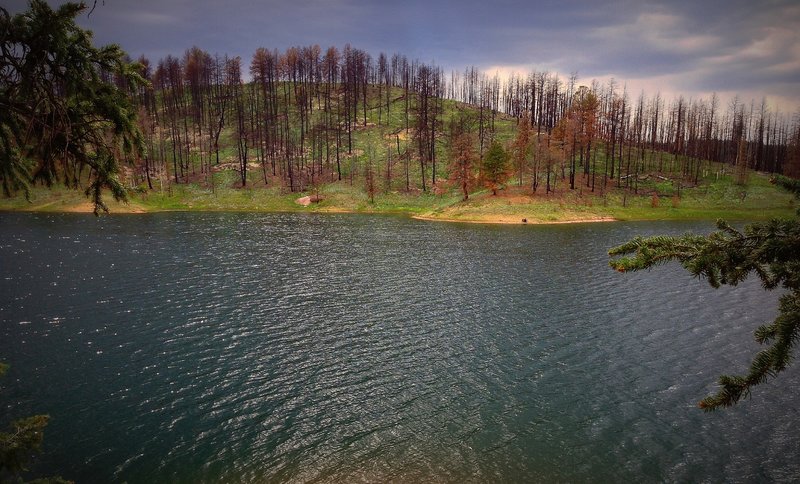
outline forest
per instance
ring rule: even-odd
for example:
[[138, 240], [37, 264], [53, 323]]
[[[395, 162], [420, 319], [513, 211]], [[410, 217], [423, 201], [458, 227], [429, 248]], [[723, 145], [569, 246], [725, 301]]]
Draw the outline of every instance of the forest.
[[[38, 12], [56, 41], [83, 49], [62, 58], [63, 46], [37, 52], [37, 31], [8, 19], [8, 41], [3, 66], [5, 118], [3, 188], [8, 197], [37, 185], [59, 182], [69, 188], [84, 188], [97, 208], [105, 208], [101, 192], [107, 188], [117, 200], [154, 193], [170, 196], [188, 186], [215, 194], [219, 188], [270, 188], [276, 194], [311, 193], [311, 202], [323, 200], [319, 190], [332, 185], [358, 187], [372, 204], [379, 193], [445, 195], [466, 201], [476, 190], [494, 195], [505, 189], [530, 196], [575, 193], [622, 197], [622, 204], [636, 194], [657, 207], [659, 197], [681, 197], [683, 190], [721, 179], [744, 188], [750, 171], [800, 176], [800, 115], [776, 111], [765, 100], [745, 102], [739, 99], [664, 97], [659, 94], [631, 93], [618, 81], [583, 83], [575, 73], [567, 77], [555, 72], [538, 71], [501, 77], [472, 67], [454, 72], [398, 54], [373, 54], [347, 44], [342, 48], [315, 45], [277, 49], [258, 48], [249, 59], [217, 55], [193, 46], [180, 57], [130, 59], [118, 46], [92, 47], [91, 36], [75, 26], [66, 28], [53, 10]], [[28, 146], [32, 136], [46, 141], [36, 146]], [[93, 66], [82, 74], [78, 64]]]
[[[214, 185], [213, 172], [235, 170], [239, 186], [276, 184], [291, 192], [301, 192], [321, 184], [359, 177], [369, 193], [381, 183], [386, 190], [442, 190], [452, 181], [463, 189], [465, 197], [476, 181], [486, 181], [484, 159], [494, 140], [501, 144], [508, 162], [494, 182], [508, 182], [547, 194], [562, 182], [574, 190], [580, 184], [593, 192], [615, 187], [638, 192], [641, 175], [655, 173], [695, 186], [711, 167], [710, 162], [726, 164], [740, 185], [746, 183], [747, 169], [796, 176], [800, 173], [800, 118], [772, 110], [765, 101], [747, 103], [735, 98], [724, 106], [715, 95], [708, 99], [664, 99], [660, 94], [631, 96], [618, 82], [581, 84], [575, 74], [566, 79], [554, 72], [537, 72], [500, 79], [471, 67], [461, 72], [444, 73], [443, 69], [395, 54], [373, 56], [349, 45], [323, 50], [317, 45], [280, 51], [259, 48], [250, 60], [216, 56], [194, 46], [180, 58], [169, 56], [154, 62], [142, 57], [135, 64], [146, 83], [129, 92], [136, 102], [147, 153], [132, 160], [132, 184], [153, 189], [155, 179], [165, 183]], [[122, 79], [108, 79], [127, 89]], [[465, 170], [458, 165], [472, 159]]]

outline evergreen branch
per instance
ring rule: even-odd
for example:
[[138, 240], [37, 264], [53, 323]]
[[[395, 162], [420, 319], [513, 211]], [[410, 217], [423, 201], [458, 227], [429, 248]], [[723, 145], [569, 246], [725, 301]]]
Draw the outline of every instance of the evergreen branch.
[[3, 56], [0, 71], [15, 82], [0, 89], [0, 106], [9, 108], [0, 113], [0, 174], [5, 194], [28, 189], [28, 183], [38, 180], [50, 185], [62, 175], [68, 185], [68, 174], [77, 172], [76, 168], [88, 165], [90, 169], [90, 183], [96, 213], [105, 208], [102, 198], [103, 189], [110, 188], [115, 199], [125, 199], [125, 191], [118, 179], [119, 167], [118, 155], [126, 161], [144, 153], [144, 139], [136, 121], [136, 112], [127, 91], [100, 74], [107, 73], [124, 80], [128, 90], [147, 84], [139, 72], [140, 65], [126, 63], [124, 51], [117, 45], [93, 47], [91, 34], [76, 25], [74, 19], [86, 6], [78, 3], [67, 3], [54, 10], [42, 0], [33, 0], [27, 13], [9, 17], [7, 10], [0, 11]]
[[707, 397], [700, 401], [699, 407], [706, 411], [712, 411], [722, 407], [730, 407], [743, 398], [749, 397], [753, 386], [766, 382], [769, 378], [773, 378], [786, 369], [791, 360], [792, 351], [800, 338], [800, 292], [795, 291], [791, 294], [782, 296], [780, 304], [779, 314], [774, 323], [768, 326], [763, 326], [756, 330], [756, 340], [760, 343], [765, 343], [773, 339], [772, 345], [758, 353], [752, 362], [749, 373], [744, 376], [720, 376], [719, 383], [722, 388], [714, 395]]
[[[705, 237], [689, 234], [676, 237], [660, 236], [645, 238], [637, 237], [608, 251], [610, 256], [623, 256], [609, 262], [611, 267], [620, 272], [626, 272], [652, 268], [670, 261], [677, 261], [693, 275], [705, 278], [714, 289], [722, 285], [736, 285], [753, 272], [757, 275], [765, 289], [785, 288], [791, 292], [781, 297], [778, 316], [772, 323], [760, 326], [754, 333], [755, 341], [767, 347], [756, 354], [746, 375], [740, 376], [725, 375], [719, 378], [720, 389], [716, 394], [705, 398], [698, 405], [706, 411], [731, 406], [750, 395], [753, 387], [764, 382], [782, 372], [791, 362], [793, 349], [800, 338], [800, 219], [774, 219], [767, 222], [752, 224], [739, 231], [722, 220], [717, 220], [717, 230]], [[800, 181], [778, 176], [774, 182], [800, 196]]]

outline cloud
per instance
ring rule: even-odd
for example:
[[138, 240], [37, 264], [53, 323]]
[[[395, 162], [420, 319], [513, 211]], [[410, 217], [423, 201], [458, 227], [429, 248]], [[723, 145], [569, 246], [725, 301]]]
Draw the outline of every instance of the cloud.
[[[510, 65], [525, 70], [577, 72], [581, 78], [616, 79], [621, 83], [692, 95], [700, 93], [739, 91], [800, 102], [800, 4], [795, 0], [771, 0], [765, 3], [748, 0], [594, 0], [539, 0], [525, 3], [517, 0], [407, 0], [403, 1], [333, 0], [254, 1], [164, 0], [106, 0], [89, 18], [81, 17], [78, 23], [93, 30], [98, 43], [118, 43], [135, 57], [142, 53], [154, 61], [167, 54], [180, 55], [194, 44], [213, 53], [236, 55], [248, 60], [257, 47], [284, 49], [293, 45], [343, 46], [346, 42], [372, 53], [399, 53], [427, 62], [434, 61], [447, 70], [462, 70], [472, 64], [492, 72]], [[10, 12], [24, 10], [26, 1], [8, 0]]]
[[637, 12], [633, 23], [612, 25], [600, 25], [590, 31], [591, 53], [582, 57], [581, 73], [587, 77], [616, 78], [652, 88], [658, 85], [662, 92], [681, 92], [689, 96], [706, 95], [712, 92], [729, 93], [738, 92], [759, 99], [765, 95], [781, 104], [798, 104], [800, 91], [800, 34], [795, 26], [800, 24], [800, 8], [789, 2], [774, 1], [768, 4], [736, 2], [724, 5], [702, 2], [698, 4], [685, 2], [653, 3]]
[[173, 26], [182, 20], [178, 17], [155, 12], [151, 12], [143, 11], [141, 12], [135, 12], [129, 13], [124, 16], [124, 20], [128, 23], [141, 26]]
[[702, 55], [721, 45], [722, 39], [718, 36], [707, 33], [696, 33], [691, 31], [691, 27], [685, 19], [673, 13], [653, 12], [643, 12], [637, 16], [635, 22], [629, 24], [610, 27], [603, 26], [593, 29], [589, 37], [600, 43], [610, 43], [614, 45], [623, 45], [630, 48], [672, 53], [678, 56], [693, 56]]

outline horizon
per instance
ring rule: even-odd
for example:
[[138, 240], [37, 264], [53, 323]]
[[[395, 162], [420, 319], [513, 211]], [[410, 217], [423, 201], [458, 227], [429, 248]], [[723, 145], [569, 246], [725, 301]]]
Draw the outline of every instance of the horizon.
[[[686, 1], [624, 2], [538, 2], [534, 5], [503, 2], [489, 6], [475, 1], [410, 2], [402, 4], [365, 2], [361, 0], [300, 0], [289, 5], [238, 0], [221, 5], [207, 1], [161, 3], [145, 0], [133, 4], [99, 0], [92, 12], [80, 15], [77, 24], [93, 32], [96, 44], [118, 43], [134, 60], [143, 55], [154, 63], [168, 55], [179, 57], [194, 45], [213, 54], [239, 56], [247, 63], [259, 46], [282, 51], [296, 45], [342, 46], [348, 43], [373, 55], [396, 53], [441, 67], [446, 72], [462, 72], [471, 65], [490, 76], [508, 77], [513, 73], [523, 76], [532, 71], [556, 73], [564, 79], [575, 72], [579, 84], [590, 84], [593, 79], [604, 84], [613, 79], [634, 98], [642, 91], [649, 97], [659, 93], [665, 98], [708, 98], [715, 93], [724, 104], [736, 96], [745, 104], [761, 102], [764, 98], [772, 110], [794, 116], [800, 109], [800, 32], [794, 27], [800, 23], [800, 5], [783, 0], [765, 6], [741, 2], [713, 2], [696, 5]], [[7, 8], [12, 15], [27, 10], [28, 0], [10, 0]], [[53, 7], [67, 2], [47, 1]], [[216, 29], [207, 28], [214, 21]]]

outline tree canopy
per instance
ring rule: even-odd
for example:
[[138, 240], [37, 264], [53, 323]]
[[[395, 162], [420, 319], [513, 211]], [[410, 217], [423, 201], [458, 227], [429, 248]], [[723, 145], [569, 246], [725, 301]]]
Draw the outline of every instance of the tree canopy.
[[[768, 346], [755, 356], [746, 375], [738, 376], [722, 375], [719, 380], [721, 387], [717, 394], [705, 398], [698, 405], [707, 411], [736, 404], [740, 399], [750, 396], [752, 387], [768, 380], [784, 370], [790, 362], [795, 345], [800, 338], [800, 218], [790, 219], [774, 219], [768, 222], [748, 225], [740, 232], [721, 219], [717, 221], [717, 231], [707, 236], [688, 234], [676, 237], [660, 236], [645, 238], [638, 237], [609, 251], [610, 256], [626, 256], [610, 261], [611, 267], [621, 272], [643, 270], [672, 261], [678, 261], [693, 275], [705, 278], [714, 289], [722, 285], [736, 285], [753, 273], [759, 277], [765, 289], [783, 288], [788, 292], [780, 298], [778, 317], [771, 323], [760, 326], [755, 332], [755, 341]], [[778, 176], [776, 183], [800, 196], [800, 181]]]
[[95, 204], [95, 212], [107, 209], [101, 198], [103, 188], [110, 190], [115, 199], [126, 200], [126, 190], [118, 178], [119, 159], [131, 159], [143, 153], [142, 137], [136, 121], [136, 112], [128, 92], [144, 81], [138, 73], [138, 65], [127, 63], [124, 52], [116, 44], [97, 48], [92, 45], [92, 34], [76, 25], [74, 18], [88, 7], [83, 3], [67, 3], [54, 10], [43, 0], [31, 0], [29, 11], [13, 16], [0, 6], [0, 179], [6, 196], [21, 190], [27, 194], [31, 183], [41, 181], [48, 185], [61, 178], [66, 186], [80, 187], [83, 173], [88, 169], [88, 186], [84, 188]]

